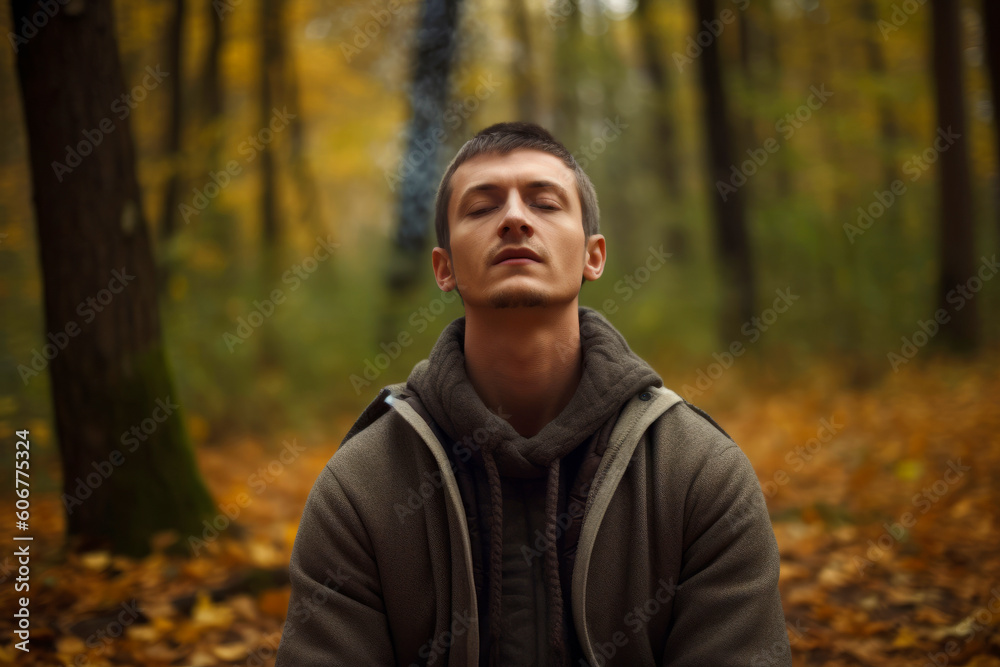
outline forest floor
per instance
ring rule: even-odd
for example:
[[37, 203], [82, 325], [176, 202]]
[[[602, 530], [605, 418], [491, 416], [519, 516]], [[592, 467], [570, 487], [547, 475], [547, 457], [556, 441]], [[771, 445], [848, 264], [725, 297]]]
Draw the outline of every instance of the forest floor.
[[[1000, 375], [996, 358], [974, 364], [941, 363], [903, 369], [866, 388], [850, 388], [835, 373], [818, 372], [802, 383], [778, 389], [745, 388], [736, 372], [714, 389], [730, 399], [700, 401], [739, 443], [754, 465], [768, 501], [782, 557], [781, 589], [795, 665], [964, 665], [1000, 667]], [[287, 565], [301, 510], [313, 481], [337, 445], [339, 437], [326, 448], [315, 446], [262, 476], [281, 450], [248, 439], [200, 449], [200, 465], [220, 506], [246, 493], [250, 500], [234, 524], [197, 546], [196, 558], [169, 556], [163, 549], [178, 538], [165, 534], [153, 556], [136, 561], [100, 552], [68, 555], [62, 552], [63, 511], [56, 496], [33, 498], [30, 654], [13, 647], [16, 563], [10, 555], [0, 564], [0, 664], [49, 665], [272, 665], [288, 601]], [[331, 427], [344, 434], [355, 415], [343, 415]], [[763, 655], [757, 664], [778, 664]], [[12, 528], [4, 517], [0, 530]]]

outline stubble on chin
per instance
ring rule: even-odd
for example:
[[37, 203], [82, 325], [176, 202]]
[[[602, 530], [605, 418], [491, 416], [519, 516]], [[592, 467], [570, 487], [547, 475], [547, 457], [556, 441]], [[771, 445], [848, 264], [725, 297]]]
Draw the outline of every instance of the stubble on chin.
[[547, 306], [549, 302], [547, 295], [540, 291], [534, 290], [520, 290], [504, 289], [490, 295], [488, 302], [491, 307], [499, 309], [502, 308], [523, 308], [543, 307]]

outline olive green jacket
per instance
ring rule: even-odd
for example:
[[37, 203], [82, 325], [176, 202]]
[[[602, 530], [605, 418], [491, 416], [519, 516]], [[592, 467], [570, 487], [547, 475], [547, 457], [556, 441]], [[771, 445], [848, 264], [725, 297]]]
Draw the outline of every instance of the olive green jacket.
[[[761, 489], [747, 456], [710, 418], [667, 389], [652, 386], [627, 401], [616, 423], [587, 500], [572, 578], [572, 613], [577, 635], [591, 665], [667, 665], [701, 667], [792, 664], [778, 586], [779, 554]], [[282, 667], [385, 665], [441, 665], [470, 667], [477, 664], [480, 641], [469, 532], [462, 501], [448, 455], [428, 424], [402, 398], [411, 396], [403, 383], [386, 387], [361, 415], [312, 487], [296, 537], [290, 567], [292, 594], [276, 665]]]

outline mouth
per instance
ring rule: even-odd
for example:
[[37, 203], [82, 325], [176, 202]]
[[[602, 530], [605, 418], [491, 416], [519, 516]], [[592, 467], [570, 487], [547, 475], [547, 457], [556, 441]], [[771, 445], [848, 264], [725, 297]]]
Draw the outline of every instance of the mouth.
[[497, 254], [493, 261], [494, 265], [504, 264], [507, 265], [524, 265], [534, 263], [540, 263], [541, 259], [538, 254], [527, 248], [508, 248]]

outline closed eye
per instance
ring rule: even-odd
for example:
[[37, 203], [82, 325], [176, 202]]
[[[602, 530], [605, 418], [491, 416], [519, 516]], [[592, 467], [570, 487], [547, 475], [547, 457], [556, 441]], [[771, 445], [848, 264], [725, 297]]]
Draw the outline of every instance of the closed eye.
[[[486, 207], [477, 209], [470, 211], [468, 215], [473, 216], [480, 216], [496, 209], [497, 207], [493, 206], [491, 207]], [[544, 210], [549, 210], [553, 211], [560, 210], [558, 206], [546, 203], [535, 203], [530, 206]]]

